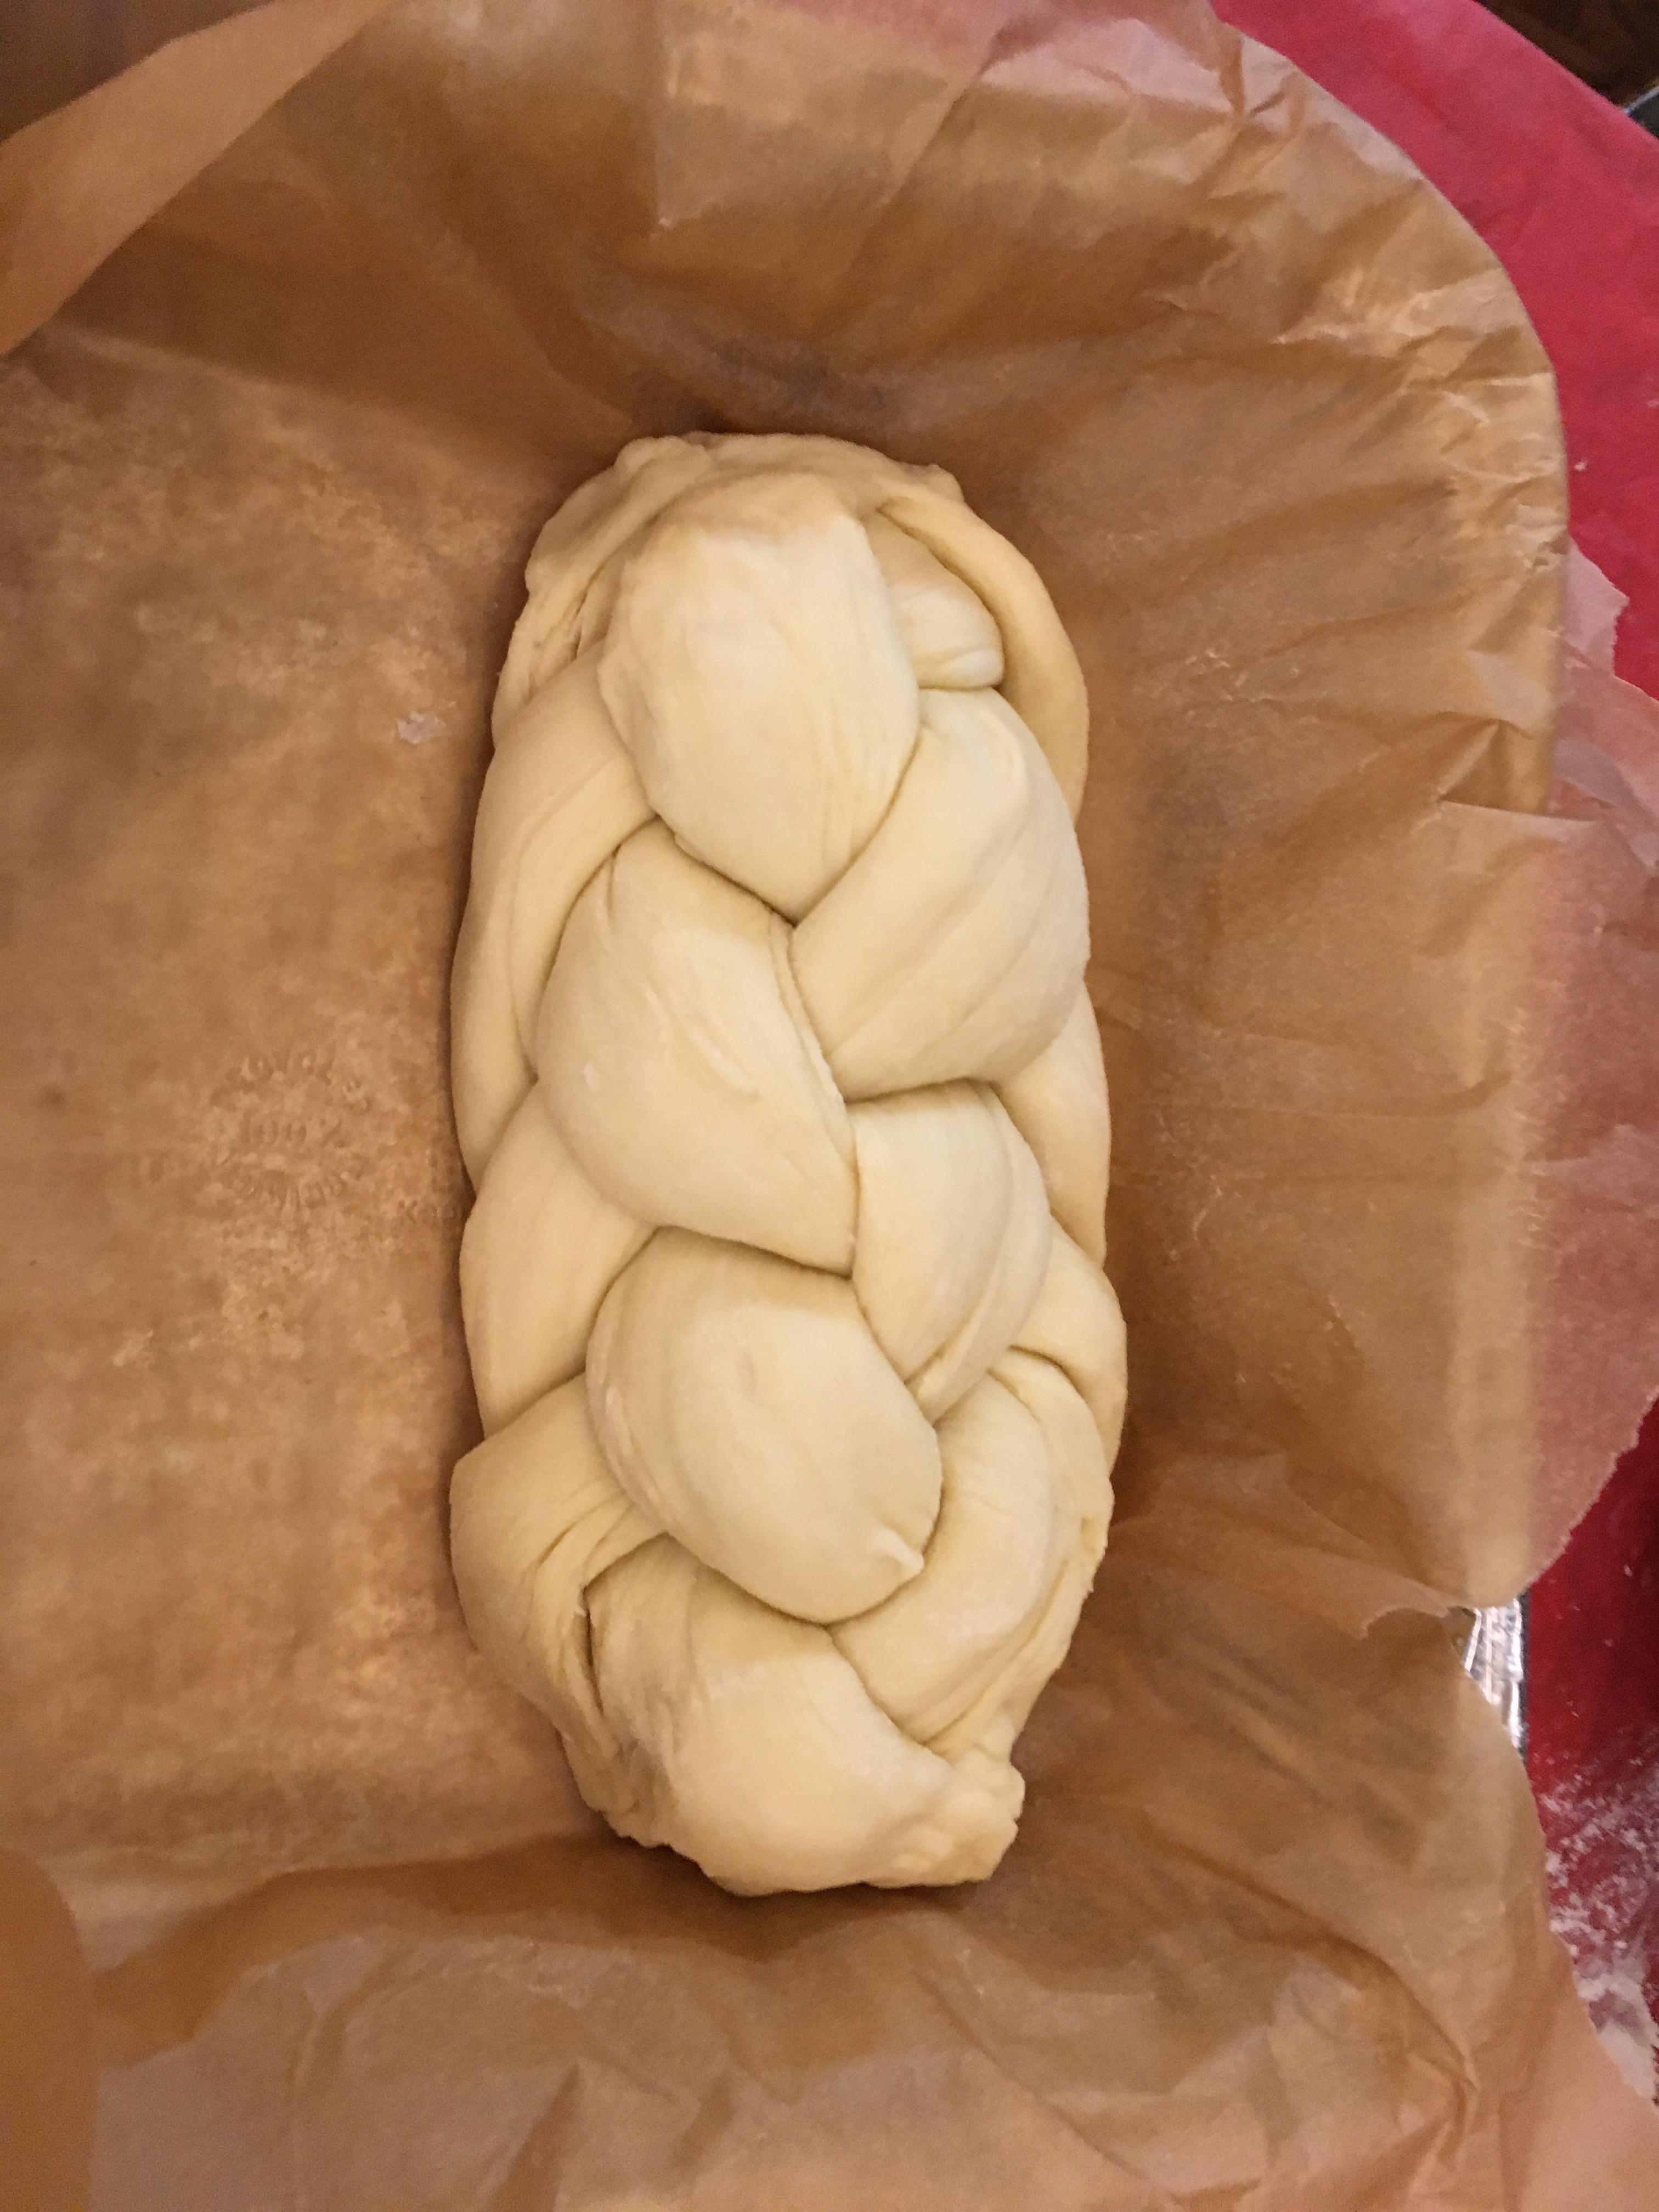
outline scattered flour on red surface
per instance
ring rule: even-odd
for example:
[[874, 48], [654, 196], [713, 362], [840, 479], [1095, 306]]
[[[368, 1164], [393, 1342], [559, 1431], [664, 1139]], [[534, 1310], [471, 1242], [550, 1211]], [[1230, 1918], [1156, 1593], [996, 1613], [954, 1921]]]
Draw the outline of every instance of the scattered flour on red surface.
[[1573, 1960], [1575, 1980], [1602, 2041], [1632, 2085], [1650, 2100], [1659, 2094], [1659, 2029], [1650, 2002], [1659, 1974], [1659, 1730], [1653, 1731], [1612, 1778], [1552, 1789], [1540, 1798], [1540, 1813], [1549, 1846], [1547, 1862], [1553, 1923]]

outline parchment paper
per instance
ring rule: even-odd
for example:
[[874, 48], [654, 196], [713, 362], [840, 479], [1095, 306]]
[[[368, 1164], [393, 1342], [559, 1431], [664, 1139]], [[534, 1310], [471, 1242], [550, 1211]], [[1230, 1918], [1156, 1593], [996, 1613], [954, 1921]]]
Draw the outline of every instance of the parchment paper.
[[[889, 6], [878, 0], [276, 0], [174, 45], [0, 149], [0, 327], [23, 339], [4, 371], [5, 1255], [4, 1839], [49, 1869], [80, 1917], [101, 2086], [92, 2202], [106, 2208], [719, 2208], [1638, 2210], [1659, 2192], [1659, 2127], [1600, 2054], [1545, 1921], [1539, 1840], [1520, 1764], [1460, 1667], [1442, 1614], [1513, 1595], [1582, 1512], [1659, 1375], [1653, 1200], [1659, 1097], [1635, 1033], [1654, 994], [1652, 876], [1610, 819], [1542, 817], [1559, 684], [1564, 492], [1549, 370], [1497, 265], [1400, 156], [1282, 64], [1188, 4]], [[453, 1285], [464, 1190], [447, 1108], [443, 998], [494, 681], [535, 526], [629, 435], [698, 426], [830, 431], [944, 465], [1042, 569], [1084, 659], [1096, 721], [1083, 830], [1116, 1139], [1110, 1261], [1132, 1328], [1133, 1399], [1113, 1544], [1071, 1658], [1024, 1739], [1030, 1809], [1004, 1871], [969, 1893], [735, 1902], [682, 1864], [595, 1832], [544, 1729], [469, 1650], [441, 1541], [447, 1471], [476, 1433]]]

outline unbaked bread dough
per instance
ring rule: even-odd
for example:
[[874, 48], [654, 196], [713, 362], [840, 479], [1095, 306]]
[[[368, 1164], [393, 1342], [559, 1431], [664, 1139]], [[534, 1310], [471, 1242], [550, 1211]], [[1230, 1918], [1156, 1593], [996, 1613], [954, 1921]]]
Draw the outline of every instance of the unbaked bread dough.
[[965, 506], [952, 479], [828, 439], [705, 436], [639, 441], [564, 504], [538, 540], [501, 683], [453, 982], [454, 1109], [476, 1199], [461, 1246], [462, 1307], [486, 1439], [455, 1470], [451, 1547], [465, 1618], [485, 1655], [557, 1724], [582, 1795], [623, 1835], [675, 1847], [736, 1892], [958, 1881], [988, 1875], [1012, 1839], [1024, 1788], [1009, 1753], [1035, 1698], [1063, 1656], [1105, 1542], [1124, 1394], [1123, 1327], [1102, 1265], [1109, 1121], [1097, 1031], [1084, 988], [1088, 908], [1073, 821], [1086, 761], [1086, 702], [1074, 654], [1030, 565]]

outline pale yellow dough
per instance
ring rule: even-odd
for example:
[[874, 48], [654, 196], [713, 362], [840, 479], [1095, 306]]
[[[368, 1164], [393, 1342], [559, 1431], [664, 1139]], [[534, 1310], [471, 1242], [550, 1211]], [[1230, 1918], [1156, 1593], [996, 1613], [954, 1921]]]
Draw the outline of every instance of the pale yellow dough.
[[501, 684], [452, 993], [456, 1124], [477, 1196], [460, 1255], [463, 1309], [486, 1439], [455, 1470], [452, 1556], [469, 1627], [501, 1673], [556, 1723], [582, 1794], [622, 1835], [677, 1848], [738, 1893], [983, 1879], [1012, 1842], [1024, 1789], [1010, 1754], [1034, 1700], [1064, 1656], [1105, 1543], [1125, 1386], [1123, 1325], [1103, 1268], [1109, 1121], [1098, 1035], [1084, 986], [1088, 907], [1073, 822], [1086, 765], [1086, 702], [1074, 654], [1030, 564], [967, 507], [951, 477], [823, 438], [702, 437], [641, 441], [564, 504], [538, 539]]

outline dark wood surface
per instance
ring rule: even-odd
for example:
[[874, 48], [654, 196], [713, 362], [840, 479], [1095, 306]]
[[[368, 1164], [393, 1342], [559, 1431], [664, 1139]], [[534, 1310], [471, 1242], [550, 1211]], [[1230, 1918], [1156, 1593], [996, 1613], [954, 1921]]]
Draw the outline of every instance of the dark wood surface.
[[0, 138], [123, 70], [173, 38], [243, 11], [258, 0], [0, 0]]
[[[257, 0], [0, 0], [0, 138], [112, 76], [173, 37], [257, 4]], [[1482, 0], [1484, 3], [1576, 75], [1620, 105], [1628, 104], [1659, 81], [1659, 0]]]
[[1486, 0], [1484, 3], [1577, 76], [1620, 105], [1627, 105], [1659, 80], [1659, 0]]

